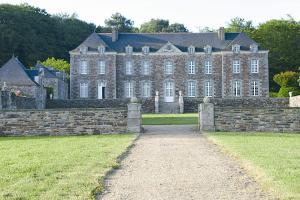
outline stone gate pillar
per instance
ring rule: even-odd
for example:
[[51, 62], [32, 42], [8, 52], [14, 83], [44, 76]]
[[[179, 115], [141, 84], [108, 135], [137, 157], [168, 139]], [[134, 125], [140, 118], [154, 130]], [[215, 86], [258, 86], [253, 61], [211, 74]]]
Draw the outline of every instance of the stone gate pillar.
[[128, 132], [136, 133], [140, 133], [141, 131], [141, 119], [142, 121], [141, 112], [141, 104], [139, 103], [130, 102], [127, 106], [128, 106], [127, 123], [127, 128]]
[[205, 97], [203, 100], [203, 104], [202, 102], [199, 106], [198, 113], [199, 111], [199, 130], [202, 131], [215, 131], [214, 114], [214, 104], [212, 103], [210, 103], [210, 101], [208, 97]]

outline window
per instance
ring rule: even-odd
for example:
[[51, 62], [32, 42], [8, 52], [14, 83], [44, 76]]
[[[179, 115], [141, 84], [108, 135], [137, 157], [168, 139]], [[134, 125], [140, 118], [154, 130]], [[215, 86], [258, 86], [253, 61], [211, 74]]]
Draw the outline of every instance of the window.
[[173, 72], [173, 63], [170, 61], [166, 61], [165, 66], [165, 74], [172, 74]]
[[39, 76], [34, 76], [34, 81], [37, 83], [39, 83]]
[[87, 74], [88, 73], [88, 69], [86, 68], [88, 68], [87, 63], [87, 61], [81, 61], [80, 64], [80, 74]]
[[125, 85], [125, 96], [126, 98], [130, 98], [133, 97], [133, 83], [131, 82], [126, 82]]
[[189, 61], [188, 69], [188, 73], [191, 74], [195, 74], [195, 61], [191, 60], [193, 61]]
[[212, 89], [212, 85], [210, 81], [206, 81], [205, 83], [204, 96], [208, 97], [212, 97], [212, 91], [213, 93]]
[[126, 67], [125, 65], [126, 70], [125, 68], [126, 74], [127, 75], [131, 75], [133, 72], [132, 65], [132, 61], [126, 61]]
[[233, 73], [240, 73], [240, 60], [233, 60]]
[[190, 54], [194, 54], [195, 52], [195, 47], [194, 46], [190, 46], [188, 49], [188, 53]]
[[133, 50], [134, 49], [130, 46], [127, 46], [126, 48], [126, 52], [127, 54], [131, 54]]
[[150, 87], [151, 89], [150, 82], [148, 81], [144, 82], [143, 81], [142, 88], [142, 96], [145, 97], [150, 97], [151, 93], [150, 95]]
[[233, 84], [233, 95], [236, 96], [241, 96], [241, 82], [239, 81], [234, 81]]
[[211, 74], [212, 72], [212, 65], [211, 61], [207, 60], [206, 62], [205, 60], [205, 74]]
[[143, 67], [142, 70], [143, 75], [149, 75], [150, 73], [150, 65], [149, 61], [143, 61], [142, 66]]
[[258, 45], [256, 44], [251, 44], [250, 47], [250, 51], [254, 53], [258, 52]]
[[105, 52], [105, 47], [103, 46], [98, 46], [98, 50], [100, 54], [104, 54]]
[[251, 62], [251, 73], [258, 73], [259, 71], [259, 60], [255, 59], [252, 59]]
[[237, 44], [232, 46], [232, 51], [235, 53], [239, 53], [240, 51], [240, 45]]
[[85, 54], [87, 53], [87, 47], [85, 46], [81, 46], [80, 49], [80, 53]]
[[189, 81], [188, 84], [188, 97], [195, 97], [196, 95], [196, 82], [194, 81]]
[[256, 81], [252, 81], [250, 85], [251, 89], [250, 87], [250, 92], [251, 96], [258, 96], [259, 94], [259, 89], [258, 82]]
[[101, 74], [105, 74], [106, 72], [106, 62], [104, 61], [99, 61], [98, 64], [98, 73]]
[[80, 98], [88, 98], [88, 83], [80, 83]]
[[144, 54], [148, 54], [149, 52], [149, 48], [150, 47], [146, 46], [142, 48], [142, 50]]
[[212, 47], [210, 45], [206, 45], [204, 48], [204, 52], [207, 54], [211, 54], [212, 50]]

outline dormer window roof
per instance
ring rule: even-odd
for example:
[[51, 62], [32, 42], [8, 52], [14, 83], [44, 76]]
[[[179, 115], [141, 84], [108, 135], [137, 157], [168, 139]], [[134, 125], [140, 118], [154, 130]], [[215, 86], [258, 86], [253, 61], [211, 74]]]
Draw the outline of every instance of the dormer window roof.
[[212, 52], [212, 47], [210, 45], [206, 45], [204, 48], [204, 52], [207, 54], [211, 54]]
[[133, 52], [133, 48], [129, 45], [125, 48], [125, 50], [127, 54], [131, 54]]
[[87, 47], [83, 45], [81, 46], [80, 47], [80, 53], [85, 54], [87, 53]]
[[195, 52], [195, 47], [191, 45], [191, 46], [188, 47], [188, 53], [190, 54], [194, 54]]
[[233, 53], [239, 53], [240, 51], [240, 45], [236, 44], [232, 46], [232, 49]]
[[105, 46], [98, 46], [98, 51], [100, 54], [104, 54], [105, 52]]
[[254, 53], [258, 52], [258, 45], [254, 43], [255, 44], [251, 44], [250, 47], [250, 51]]
[[144, 46], [142, 49], [142, 51], [144, 54], [148, 54], [149, 52], [149, 47], [148, 46]]

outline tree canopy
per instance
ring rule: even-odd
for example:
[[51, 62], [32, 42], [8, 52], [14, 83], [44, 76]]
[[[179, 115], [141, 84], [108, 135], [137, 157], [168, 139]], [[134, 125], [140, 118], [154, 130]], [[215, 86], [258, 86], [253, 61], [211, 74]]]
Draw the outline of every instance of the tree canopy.
[[53, 57], [51, 58], [49, 58], [44, 61], [41, 62], [42, 65], [43, 63], [43, 65], [48, 67], [52, 67], [59, 70], [66, 72], [68, 74], [70, 74], [70, 64], [66, 61], [62, 59], [56, 59]]
[[184, 25], [179, 23], [169, 24], [169, 20], [159, 19], [151, 19], [151, 20], [142, 24], [139, 31], [142, 33], [151, 33], [170, 32], [188, 32], [188, 30]]

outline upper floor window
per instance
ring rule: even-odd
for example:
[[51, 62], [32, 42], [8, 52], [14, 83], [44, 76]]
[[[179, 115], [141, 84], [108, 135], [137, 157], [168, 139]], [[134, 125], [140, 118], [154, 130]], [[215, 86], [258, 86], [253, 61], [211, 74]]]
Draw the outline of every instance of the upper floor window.
[[146, 81], [142, 83], [142, 96], [147, 98], [148, 97], [152, 96], [151, 95], [151, 86], [150, 81]]
[[133, 97], [133, 82], [125, 82], [125, 96], [126, 98], [130, 98]]
[[98, 73], [101, 74], [105, 74], [106, 72], [106, 62], [104, 61], [99, 61], [98, 64]]
[[104, 54], [105, 52], [105, 47], [103, 46], [98, 46], [98, 50], [100, 54]]
[[251, 73], [258, 73], [259, 71], [259, 60], [255, 59], [251, 59]]
[[194, 46], [190, 46], [189, 48], [188, 46], [188, 53], [190, 54], [194, 54], [195, 52], [195, 47]]
[[236, 96], [241, 96], [241, 82], [237, 80], [238, 81], [234, 81], [233, 84], [233, 95]]
[[165, 74], [172, 74], [173, 72], [173, 65], [172, 61], [166, 61], [165, 64]]
[[212, 50], [212, 47], [210, 45], [206, 45], [204, 48], [204, 52], [207, 54], [211, 54]]
[[258, 96], [259, 94], [259, 86], [257, 81], [252, 81], [250, 85], [250, 95], [253, 96]]
[[88, 83], [80, 83], [80, 98], [88, 98]]
[[88, 74], [88, 65], [86, 60], [82, 60], [81, 62], [80, 60], [80, 74]]
[[126, 75], [130, 75], [133, 74], [133, 70], [132, 61], [126, 61], [126, 64], [125, 69], [126, 67], [125, 71]]
[[188, 68], [188, 73], [191, 74], [195, 74], [195, 62], [196, 61], [193, 60], [189, 61]]
[[127, 54], [131, 54], [133, 52], [133, 48], [131, 46], [127, 46], [126, 49], [125, 49]]
[[195, 97], [196, 95], [196, 82], [194, 81], [189, 81], [188, 84], [188, 97]]
[[240, 45], [236, 44], [232, 46], [232, 51], [235, 53], [239, 53], [240, 51]]
[[85, 46], [81, 46], [80, 49], [80, 53], [85, 54], [87, 53], [87, 47]]
[[205, 83], [204, 90], [204, 96], [208, 97], [212, 97], [213, 90], [212, 83], [210, 81], [206, 81]]
[[258, 45], [256, 44], [251, 44], [250, 47], [250, 51], [254, 53], [258, 52]]
[[146, 60], [142, 62], [142, 74], [145, 75], [149, 75], [150, 73], [150, 64], [148, 60]]
[[205, 74], [212, 74], [212, 62], [208, 60], [206, 60], [205, 63]]
[[233, 73], [240, 73], [240, 60], [233, 60]]
[[148, 46], [144, 46], [142, 49], [142, 50], [144, 54], [148, 54], [149, 52], [149, 47]]

